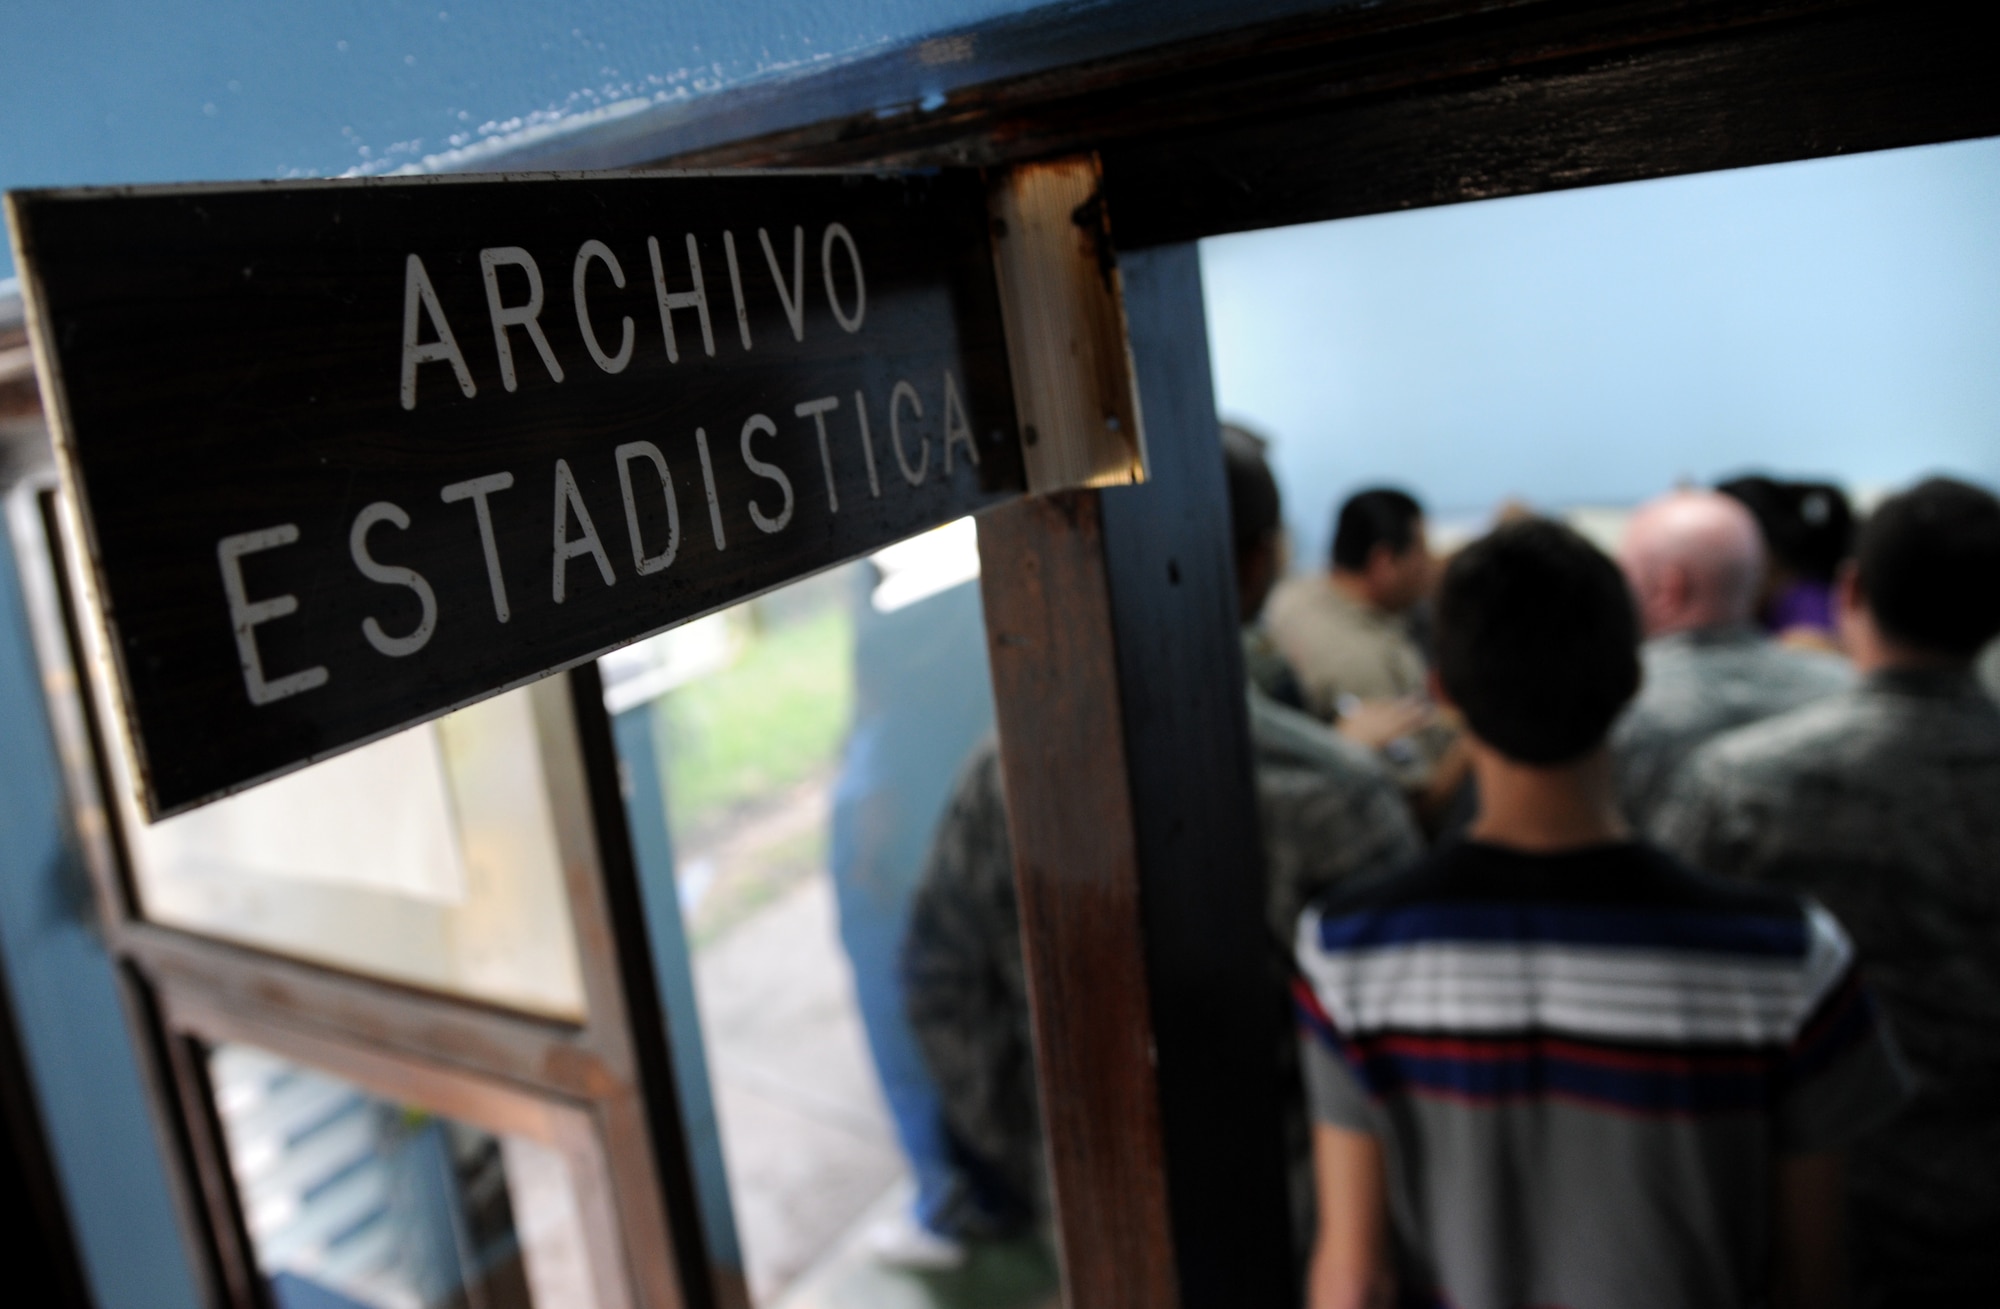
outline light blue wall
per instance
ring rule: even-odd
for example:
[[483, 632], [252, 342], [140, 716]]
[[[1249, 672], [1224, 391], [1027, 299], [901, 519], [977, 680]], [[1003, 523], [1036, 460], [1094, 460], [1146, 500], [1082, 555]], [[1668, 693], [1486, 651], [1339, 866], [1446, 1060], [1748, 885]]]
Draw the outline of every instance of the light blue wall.
[[[381, 172], [479, 146], [518, 145], [533, 136], [892, 48], [927, 35], [1031, 8], [1034, 0], [483, 0], [321, 0], [311, 5], [250, 0], [162, 3], [157, 0], [7, 0], [0, 8], [0, 187], [337, 175], [348, 171]], [[0, 251], [0, 278], [12, 276], [11, 256]]]
[[1982, 141], [1440, 208], [1220, 238], [1203, 243], [1203, 265], [1220, 407], [1270, 434], [1301, 557], [1323, 557], [1330, 505], [1363, 482], [1402, 482], [1445, 513], [1482, 510], [1511, 494], [1545, 505], [1638, 501], [1682, 478], [1707, 480], [1755, 465], [1866, 486], [1897, 483], [1938, 468], [2000, 483], [2000, 140]]

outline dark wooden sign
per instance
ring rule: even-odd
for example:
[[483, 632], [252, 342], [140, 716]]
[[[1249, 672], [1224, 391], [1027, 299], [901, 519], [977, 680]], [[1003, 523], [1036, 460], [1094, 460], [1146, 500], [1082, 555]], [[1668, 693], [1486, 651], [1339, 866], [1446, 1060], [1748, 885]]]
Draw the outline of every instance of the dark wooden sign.
[[982, 180], [970, 171], [917, 175], [601, 175], [24, 192], [7, 197], [40, 366], [151, 813], [160, 817], [465, 704], [1019, 493], [1024, 479]]

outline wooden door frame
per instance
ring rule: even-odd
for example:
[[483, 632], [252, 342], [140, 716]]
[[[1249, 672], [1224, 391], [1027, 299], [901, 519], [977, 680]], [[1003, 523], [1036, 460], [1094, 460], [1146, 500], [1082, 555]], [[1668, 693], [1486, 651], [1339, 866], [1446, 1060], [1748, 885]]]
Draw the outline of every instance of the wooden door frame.
[[1262, 1037], [1261, 897], [1227, 872], [1256, 846], [1233, 573], [1194, 242], [1204, 236], [1380, 212], [2000, 134], [2000, 85], [1983, 58], [1986, 11], [1957, 0], [1428, 0], [1319, 6], [1252, 0], [1256, 20], [1230, 31], [1185, 33], [1182, 12], [1127, 0], [1103, 6], [1039, 10], [838, 69], [801, 88], [722, 93], [573, 159], [667, 167], [1007, 165], [1093, 150], [1102, 160], [1109, 225], [1122, 266], [1153, 479], [1149, 484], [1011, 505], [981, 519], [984, 596], [1066, 1288], [1077, 1309], [1292, 1305], [1299, 1289], [1278, 1238], [1286, 1218], [1271, 1089], [1240, 1071]]
[[569, 1148], [578, 1169], [604, 1179], [632, 1304], [642, 1309], [734, 1309], [747, 1299], [740, 1277], [713, 1266], [702, 1227], [636, 868], [621, 799], [618, 763], [595, 664], [586, 664], [529, 687], [535, 738], [560, 856], [586, 1016], [575, 1023], [397, 983], [149, 921], [141, 913], [100, 727], [110, 710], [109, 689], [89, 673], [104, 664], [90, 625], [77, 621], [87, 583], [76, 565], [77, 528], [49, 474], [28, 478], [7, 495], [6, 513], [75, 831], [146, 1072], [159, 1135], [178, 1162], [176, 1203], [209, 1295], [218, 1305], [263, 1306], [266, 1296], [233, 1187], [200, 1052], [215, 1041], [233, 1039], [317, 1051], [319, 1070], [357, 1082], [433, 1089], [426, 1108], [473, 1113], [473, 1125], [504, 1132], [515, 1119], [500, 1109], [536, 1100], [591, 1127], [601, 1167]]
[[[1981, 60], [1984, 10], [1957, 0], [1394, 0], [1371, 4], [1245, 0], [1250, 21], [1218, 31], [1200, 7], [1122, 1], [1035, 11], [808, 76], [711, 96], [514, 153], [510, 167], [989, 165], [1098, 152], [1125, 284], [1153, 478], [1145, 487], [1072, 493], [995, 510], [980, 523], [986, 607], [1069, 1302], [1076, 1308], [1291, 1304], [1296, 1284], [1273, 1236], [1285, 1228], [1272, 1090], [1239, 1072], [1262, 1038], [1261, 897], [1254, 879], [1225, 876], [1256, 843], [1230, 549], [1193, 241], [1208, 235], [1392, 210], [2000, 134], [2000, 84]], [[156, 978], [267, 1003], [297, 1022], [358, 1023], [387, 1049], [481, 1067], [565, 1095], [643, 1085], [648, 1166], [663, 1176], [686, 1304], [708, 1304], [675, 1115], [650, 981], [630, 973], [647, 955], [621, 935], [599, 986], [617, 997], [636, 1046], [517, 1031], [477, 1007], [206, 942], [134, 921], [103, 808], [83, 807], [84, 841], [137, 1007], [152, 1005]], [[588, 785], [611, 928], [643, 933], [624, 835]], [[578, 675], [566, 691], [586, 773], [610, 757]], [[90, 725], [76, 710], [57, 723], [67, 759]], [[100, 782], [86, 770], [70, 779], [86, 802]]]

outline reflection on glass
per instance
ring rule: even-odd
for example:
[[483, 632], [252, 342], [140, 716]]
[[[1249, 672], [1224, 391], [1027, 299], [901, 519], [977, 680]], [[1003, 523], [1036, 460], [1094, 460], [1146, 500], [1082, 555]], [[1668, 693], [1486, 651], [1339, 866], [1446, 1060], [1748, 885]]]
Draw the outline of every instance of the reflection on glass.
[[509, 693], [238, 795], [156, 824], [145, 824], [122, 786], [134, 875], [143, 913], [154, 921], [220, 936], [326, 964], [562, 1017], [582, 1018], [583, 1000], [554, 821], [546, 792], [528, 690]]
[[[803, 581], [708, 620], [714, 627], [682, 650], [636, 648], [605, 665], [607, 692], [629, 776], [663, 784], [665, 802], [630, 810], [669, 817], [671, 879], [648, 872], [648, 893], [673, 896], [680, 912], [724, 1159], [727, 1197], [753, 1302], [778, 1309], [884, 1304], [1021, 1309], [1048, 1304], [1055, 1293], [1053, 1259], [1036, 1239], [984, 1243], [955, 1263], [885, 1263], [883, 1234], [896, 1235], [926, 1204], [947, 1148], [936, 1102], [903, 1018], [896, 957], [919, 865], [961, 758], [992, 725], [973, 532], [968, 521], [885, 550], [868, 562]], [[713, 1257], [734, 1264], [735, 1245]]]
[[523, 1309], [534, 1305], [586, 1309], [607, 1302], [593, 1282], [569, 1169], [560, 1153], [526, 1138], [494, 1136], [467, 1124], [373, 1097], [343, 1081], [242, 1045], [215, 1048], [208, 1067], [256, 1262], [279, 1309]]

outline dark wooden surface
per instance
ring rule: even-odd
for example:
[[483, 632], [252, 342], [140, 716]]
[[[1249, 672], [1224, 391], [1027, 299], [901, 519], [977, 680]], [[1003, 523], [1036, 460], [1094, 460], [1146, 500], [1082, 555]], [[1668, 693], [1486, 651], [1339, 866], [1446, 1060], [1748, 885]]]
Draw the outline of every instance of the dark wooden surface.
[[[624, 1194], [656, 1190], [673, 1258], [657, 1262], [675, 1273], [675, 1292], [685, 1309], [723, 1309], [733, 1288], [719, 1285], [708, 1235], [704, 1231], [669, 1040], [665, 1008], [657, 986], [654, 955], [622, 792], [620, 765], [597, 667], [590, 663], [567, 675], [583, 804], [566, 807], [588, 810], [594, 828], [596, 903], [585, 916], [610, 938], [595, 965], [614, 964], [623, 1020], [616, 1024], [630, 1069], [627, 1094], [618, 1098], [633, 1121], [625, 1140], [646, 1142], [652, 1152], [650, 1176], [626, 1184]], [[627, 1213], [627, 1241], [650, 1237]], [[607, 1164], [615, 1175], [628, 1162], [612, 1157]]]
[[[154, 813], [165, 813], [430, 716], [1016, 494], [1021, 470], [980, 178], [960, 172], [927, 176], [446, 180], [103, 193], [19, 192], [10, 199], [55, 368], [57, 446], [82, 502]], [[283, 524], [298, 540], [244, 557], [246, 598], [297, 597], [297, 609], [253, 628], [267, 680], [322, 667], [325, 684], [258, 705], [249, 698], [217, 552], [220, 539]], [[635, 440], [656, 445], [671, 468], [680, 527], [678, 555], [661, 571], [637, 573], [614, 449]], [[558, 382], [525, 329], [507, 329], [518, 390], [505, 388], [479, 251], [522, 246], [541, 270], [541, 327], [564, 377]], [[407, 255], [420, 255], [477, 391], [466, 398], [449, 361], [417, 365], [414, 409], [401, 405]], [[376, 561], [417, 570], [435, 592], [436, 628], [420, 651], [388, 656], [364, 635], [366, 619], [393, 638], [416, 631], [423, 611], [415, 589], [366, 579], [350, 554], [350, 531], [364, 505], [392, 503], [410, 524], [377, 523], [367, 540]], [[646, 238], [657, 237], [671, 293], [690, 289], [686, 233], [698, 239], [716, 354], [708, 357], [694, 311], [674, 314], [680, 362], [667, 358]], [[866, 311], [857, 332], [844, 331], [824, 287], [823, 234], [837, 221], [851, 231], [866, 270]], [[622, 372], [607, 372], [588, 353], [571, 288], [579, 248], [604, 241], [626, 275], [620, 292], [602, 261], [588, 267], [588, 308], [604, 353], [616, 356], [629, 317], [634, 351]], [[488, 500], [510, 615], [500, 622], [473, 502], [442, 503], [444, 486], [505, 471], [515, 482]], [[569, 469], [605, 555], [569, 557], [555, 599], [558, 460]], [[669, 527], [657, 473], [642, 459], [632, 466], [646, 554], [663, 551]], [[958, 443], [946, 471], [946, 375], [953, 377], [980, 460]], [[901, 407], [914, 486], [892, 449], [891, 396], [907, 380], [923, 413]], [[733, 231], [754, 349], [743, 349], [722, 238]], [[790, 496], [742, 454], [741, 433], [757, 413], [775, 425], [752, 449], [790, 481]], [[804, 292], [799, 340], [759, 231]], [[726, 548], [716, 547], [695, 430], [706, 430]], [[800, 403], [832, 395], [826, 460]], [[501, 266], [498, 285], [508, 306], [527, 300], [527, 273]], [[845, 250], [835, 242], [832, 263], [844, 311], [854, 312]], [[872, 485], [860, 438], [855, 392], [864, 393], [875, 459]], [[584, 536], [578, 514], [563, 508], [573, 548]], [[794, 261], [794, 227], [804, 229], [802, 266]], [[424, 311], [417, 341], [438, 335]]]
[[1264, 925], [1264, 886], [1250, 767], [1232, 549], [1194, 249], [1185, 245], [1126, 257], [1121, 264], [1152, 471], [1148, 484], [1006, 507], [981, 519], [982, 576], [1050, 1155], [1071, 1305], [1285, 1306], [1295, 1300], [1276, 1059], [1287, 1033]]
[[1131, 344], [1147, 431], [1152, 480], [1142, 487], [1107, 490], [1103, 496], [1104, 555], [1139, 863], [1144, 936], [1183, 1309], [1290, 1305], [1296, 1301], [1285, 1185], [1278, 1052], [1289, 1037], [1288, 1008], [1272, 967], [1244, 690], [1233, 545], [1210, 373], [1197, 252], [1185, 244], [1121, 256]]
[[1087, 56], [1068, 66], [1032, 34], [1007, 23], [964, 39], [965, 59], [935, 73], [950, 89], [930, 112], [876, 113], [896, 81], [923, 82], [902, 51], [843, 71], [857, 100], [845, 108], [832, 78], [817, 90], [820, 118], [788, 126], [754, 112], [736, 120], [768, 129], [717, 141], [716, 126], [732, 120], [721, 102], [660, 123], [645, 142], [656, 158], [688, 164], [1002, 163], [1098, 149], [1104, 157], [1113, 222], [1124, 249], [1227, 232], [1451, 202], [2000, 134], [2000, 86], [1986, 60], [1989, 7], [1960, 0], [1390, 0], [1375, 4], [1251, 5], [1232, 31], [1194, 32], [1178, 16], [1149, 27], [1145, 3], [1112, 3], [1041, 22]]
[[[1901, 0], [1893, 5], [1754, 6], [1722, 27], [1658, 24], [1597, 39], [1582, 14], [1546, 30], [1468, 32], [1441, 49], [1389, 49], [1286, 87], [1286, 113], [1129, 142], [1106, 152], [1107, 188], [1124, 243], [1135, 245], [1424, 206], [1851, 153], [2000, 133], [2000, 78], [1992, 70], [1989, 8]], [[1500, 60], [1500, 41], [1544, 37], [1532, 63]], [[1393, 64], [1419, 57], [1438, 61], [1421, 79]], [[1692, 20], [1705, 6], [1686, 6]]]
[[1064, 1304], [1094, 1309], [1159, 1309], [1179, 1303], [1140, 899], [1141, 881], [1105, 565], [1100, 491], [1079, 491], [1007, 505], [980, 518], [981, 578], [1018, 893], [1048, 1162], [1062, 1254]]

